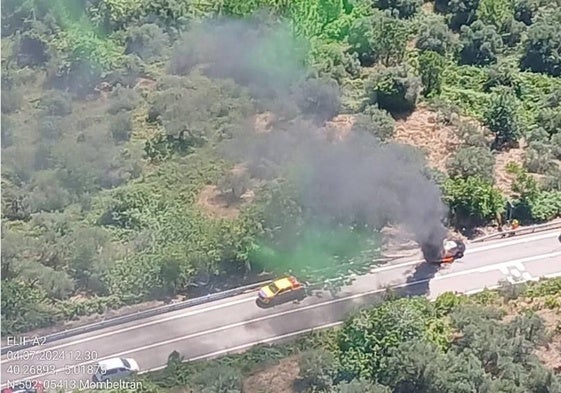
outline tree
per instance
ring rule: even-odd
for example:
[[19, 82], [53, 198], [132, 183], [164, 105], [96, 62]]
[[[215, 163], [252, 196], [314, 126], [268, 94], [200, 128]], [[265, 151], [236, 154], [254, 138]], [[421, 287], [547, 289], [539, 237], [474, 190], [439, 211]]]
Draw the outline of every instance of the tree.
[[331, 393], [391, 393], [391, 389], [385, 386], [373, 383], [367, 380], [358, 379], [354, 379], [349, 382], [342, 382], [335, 386], [331, 391]]
[[502, 86], [508, 87], [514, 92], [517, 97], [520, 97], [522, 93], [521, 84], [522, 84], [518, 70], [508, 64], [500, 62], [497, 64], [491, 65], [486, 71], [487, 75], [483, 86], [484, 92], [491, 92], [495, 87]]
[[480, 0], [435, 0], [435, 10], [446, 15], [448, 20], [449, 25], [453, 30], [458, 30], [465, 25], [470, 26], [476, 19], [476, 12], [478, 8]]
[[365, 132], [374, 136], [382, 141], [389, 140], [393, 135], [395, 127], [395, 122], [388, 112], [369, 105], [363, 113], [355, 116], [351, 132]]
[[229, 202], [234, 202], [239, 201], [242, 196], [247, 190], [250, 184], [250, 178], [248, 173], [244, 170], [245, 171], [232, 172], [228, 172], [218, 183], [218, 188], [222, 194], [227, 195]]
[[407, 31], [406, 27], [402, 21], [388, 16], [385, 12], [377, 11], [373, 16], [361, 18], [354, 21], [350, 28], [347, 40], [351, 47], [350, 50], [357, 55], [360, 61], [362, 66], [369, 66], [377, 62], [389, 66], [401, 63], [406, 53], [407, 37]]
[[484, 123], [495, 135], [495, 140], [492, 147], [496, 149], [501, 149], [506, 146], [516, 146], [521, 133], [521, 128], [518, 113], [518, 103], [516, 98], [511, 89], [505, 88], [499, 88], [493, 93], [490, 105], [484, 115]]
[[297, 90], [296, 95], [296, 101], [299, 108], [303, 114], [312, 116], [322, 123], [330, 119], [338, 114], [341, 106], [340, 97], [340, 89], [336, 81], [332, 80], [318, 79], [309, 79], [302, 83]]
[[336, 359], [332, 353], [320, 349], [318, 350], [312, 350], [304, 353], [299, 360], [299, 366], [300, 372], [299, 376], [304, 386], [309, 389], [325, 390], [331, 388], [336, 377], [338, 368]]
[[393, 387], [393, 393], [424, 392], [435, 391], [438, 385], [437, 381], [440, 368], [444, 366], [443, 355], [435, 345], [422, 341], [416, 341], [402, 343], [396, 348], [391, 351], [391, 355], [389, 363], [394, 365], [388, 376], [387, 380], [383, 380], [383, 383]]
[[527, 36], [523, 44], [523, 55], [520, 61], [520, 65], [523, 70], [529, 69], [534, 72], [545, 73], [555, 77], [561, 76], [561, 54], [558, 49], [561, 45], [561, 29], [558, 28], [561, 23], [561, 11], [558, 7], [549, 11], [544, 11], [528, 29]]
[[527, 26], [530, 26], [533, 22], [533, 17], [537, 14], [539, 7], [540, 0], [516, 0], [514, 4], [514, 14], [515, 20], [523, 23]]
[[505, 203], [502, 195], [499, 190], [495, 189], [492, 184], [478, 177], [468, 177], [467, 179], [457, 178], [447, 180], [444, 185], [444, 198], [449, 207], [453, 223], [457, 228], [465, 227], [470, 228], [487, 222], [495, 218], [498, 213], [502, 213]]
[[51, 90], [46, 92], [45, 92], [43, 96], [40, 101], [40, 106], [44, 114], [48, 116], [66, 116], [72, 113], [72, 105], [71, 98], [68, 94], [55, 90]]
[[421, 80], [424, 87], [423, 94], [425, 97], [429, 97], [435, 94], [440, 94], [442, 81], [442, 75], [446, 65], [446, 59], [441, 55], [435, 52], [429, 51], [423, 51], [419, 57], [419, 65]]
[[391, 68], [386, 68], [375, 74], [370, 77], [366, 84], [366, 91], [371, 103], [377, 103], [380, 108], [386, 110], [392, 114], [412, 111], [416, 104], [421, 85], [419, 79], [411, 76], [405, 67], [393, 67]]
[[419, 10], [423, 2], [419, 0], [376, 0], [373, 4], [377, 7], [384, 10], [389, 10], [396, 14], [400, 18], [409, 18], [415, 15]]
[[125, 54], [135, 54], [142, 60], [150, 63], [156, 61], [162, 57], [170, 47], [169, 36], [156, 24], [149, 23], [138, 26], [131, 26], [126, 32]]
[[445, 23], [439, 18], [431, 18], [422, 27], [416, 42], [416, 47], [421, 51], [432, 51], [444, 56], [445, 56], [452, 47], [454, 42], [454, 38], [453, 34]]
[[338, 347], [343, 378], [350, 378], [361, 377], [381, 381], [388, 379], [395, 365], [391, 363], [391, 355], [394, 349], [403, 343], [418, 339], [420, 340], [427, 339], [428, 334], [426, 328], [430, 318], [432, 307], [430, 303], [423, 298], [408, 299], [407, 298], [384, 303], [373, 309], [362, 311], [345, 322], [338, 339]]
[[484, 66], [496, 62], [497, 56], [500, 52], [502, 48], [502, 40], [495, 27], [491, 25], [486, 25], [480, 21], [476, 21], [470, 26], [462, 26], [460, 34], [461, 49], [460, 52], [460, 60], [462, 64], [479, 65]]
[[472, 176], [477, 176], [486, 181], [492, 183], [493, 179], [495, 159], [489, 148], [481, 147], [461, 147], [449, 160], [447, 164], [448, 172], [451, 177], [460, 177], [465, 179]]
[[132, 115], [128, 112], [120, 112], [113, 116], [110, 121], [110, 130], [111, 136], [116, 143], [125, 142], [129, 141], [131, 137], [132, 133]]
[[512, 18], [514, 11], [514, 4], [509, 0], [480, 0], [476, 14], [477, 18], [485, 24], [495, 26], [498, 31]]

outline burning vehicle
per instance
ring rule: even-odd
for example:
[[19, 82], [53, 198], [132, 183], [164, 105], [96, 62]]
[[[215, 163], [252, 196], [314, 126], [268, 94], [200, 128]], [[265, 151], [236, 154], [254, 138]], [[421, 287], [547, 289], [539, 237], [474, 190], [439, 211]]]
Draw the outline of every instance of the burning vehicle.
[[446, 264], [453, 263], [455, 260], [463, 258], [466, 247], [464, 242], [459, 239], [445, 238], [440, 245], [430, 244], [423, 244], [421, 248], [423, 253], [424, 258], [427, 262], [437, 264]]

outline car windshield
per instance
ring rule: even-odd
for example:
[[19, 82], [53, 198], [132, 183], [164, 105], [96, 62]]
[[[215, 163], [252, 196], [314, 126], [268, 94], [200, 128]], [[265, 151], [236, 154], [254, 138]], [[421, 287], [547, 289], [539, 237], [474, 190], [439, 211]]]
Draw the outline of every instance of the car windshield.
[[131, 367], [130, 363], [126, 360], [128, 359], [121, 358], [121, 360], [125, 367], [130, 369]]
[[274, 293], [275, 293], [279, 292], [279, 288], [273, 283], [272, 282], [269, 286], [270, 290]]

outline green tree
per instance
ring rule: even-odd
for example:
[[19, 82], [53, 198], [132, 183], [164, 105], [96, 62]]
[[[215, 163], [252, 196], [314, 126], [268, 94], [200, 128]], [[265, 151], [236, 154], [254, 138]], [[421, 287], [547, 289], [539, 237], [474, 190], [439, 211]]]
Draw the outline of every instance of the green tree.
[[537, 14], [540, 4], [540, 0], [516, 0], [514, 4], [514, 16], [516, 20], [521, 22], [525, 24], [526, 26], [530, 26], [533, 22], [533, 17]]
[[385, 10], [389, 10], [396, 14], [400, 18], [409, 18], [415, 15], [419, 10], [423, 2], [419, 0], [375, 0], [374, 5], [379, 8]]
[[419, 70], [421, 78], [421, 81], [424, 87], [423, 94], [426, 98], [436, 94], [440, 94], [442, 82], [442, 75], [446, 65], [446, 59], [441, 55], [435, 52], [429, 51], [423, 51], [419, 57]]
[[170, 44], [169, 36], [156, 24], [144, 24], [140, 26], [133, 26], [126, 30], [125, 54], [134, 54], [144, 61], [149, 62], [155, 62], [162, 58], [167, 52], [169, 50]]
[[534, 72], [545, 73], [556, 77], [561, 76], [561, 55], [558, 49], [561, 45], [561, 31], [558, 27], [561, 23], [561, 9], [556, 8], [540, 15], [535, 22], [529, 27], [526, 38], [523, 44], [523, 55], [520, 61], [520, 65], [522, 69], [528, 69]]
[[56, 319], [57, 315], [56, 310], [50, 305], [45, 292], [36, 287], [34, 283], [25, 283], [14, 280], [2, 280], [1, 310], [3, 326], [3, 333], [14, 335], [34, 329], [41, 328], [50, 325]]
[[304, 353], [299, 360], [299, 367], [300, 371], [299, 376], [304, 386], [309, 389], [327, 390], [332, 387], [337, 374], [338, 367], [336, 357], [330, 352], [320, 349], [318, 350], [312, 350]]
[[509, 19], [513, 17], [514, 11], [514, 5], [512, 1], [508, 0], [480, 0], [476, 14], [477, 18], [485, 24], [495, 26], [498, 31], [507, 23]]
[[468, 177], [467, 179], [457, 178], [447, 180], [444, 185], [444, 198], [449, 207], [452, 221], [456, 227], [465, 227], [470, 228], [487, 222], [495, 218], [498, 213], [502, 213], [505, 203], [502, 194], [488, 182], [477, 177]]
[[522, 82], [520, 78], [518, 70], [510, 65], [500, 62], [497, 64], [491, 65], [486, 71], [486, 79], [483, 86], [484, 92], [491, 92], [493, 88], [500, 86], [510, 87], [517, 97], [520, 97], [522, 93]]
[[427, 328], [432, 310], [431, 304], [421, 297], [413, 299], [402, 299], [384, 303], [371, 310], [362, 311], [345, 322], [338, 339], [338, 348], [340, 352], [340, 363], [342, 368], [343, 376], [348, 378], [359, 377], [377, 380], [385, 380], [395, 365], [391, 363], [390, 359], [393, 348], [397, 348], [402, 343], [417, 339], [427, 338]]
[[347, 40], [351, 47], [351, 51], [357, 55], [360, 61], [363, 66], [369, 66], [377, 62], [387, 66], [399, 64], [403, 61], [406, 52], [407, 38], [407, 30], [403, 21], [390, 17], [385, 12], [377, 11], [373, 16], [358, 19], [354, 21], [350, 28]]
[[465, 179], [472, 176], [477, 176], [486, 181], [492, 183], [493, 181], [495, 158], [488, 147], [461, 147], [451, 158], [447, 164], [448, 172], [451, 177], [460, 177]]
[[430, 18], [422, 27], [419, 33], [416, 43], [416, 47], [421, 51], [432, 51], [444, 56], [452, 49], [454, 42], [454, 36], [446, 24], [442, 20], [441, 18]]
[[458, 30], [465, 25], [470, 26], [476, 19], [476, 14], [480, 0], [435, 0], [435, 10], [446, 15], [448, 20], [449, 25], [453, 30]]
[[484, 115], [484, 123], [495, 135], [495, 140], [493, 146], [496, 149], [500, 149], [506, 146], [516, 146], [521, 133], [521, 128], [518, 113], [518, 103], [516, 98], [511, 89], [505, 88], [501, 88], [493, 93], [490, 105]]
[[419, 79], [410, 75], [408, 71], [405, 67], [394, 67], [384, 69], [370, 77], [366, 84], [366, 93], [369, 98], [371, 103], [377, 103], [380, 108], [386, 110], [391, 113], [400, 113], [412, 111], [416, 105], [418, 96], [421, 86]]
[[351, 131], [354, 132], [364, 132], [373, 135], [382, 141], [388, 140], [393, 136], [395, 127], [395, 121], [388, 112], [369, 105], [362, 114], [356, 115]]
[[461, 49], [459, 55], [462, 64], [479, 65], [488, 65], [496, 62], [498, 54], [502, 51], [502, 40], [495, 27], [490, 25], [486, 25], [480, 21], [476, 21], [470, 26], [462, 26], [460, 34]]
[[331, 393], [391, 393], [391, 389], [385, 386], [373, 383], [367, 380], [354, 379], [349, 382], [342, 382], [335, 386], [331, 391]]

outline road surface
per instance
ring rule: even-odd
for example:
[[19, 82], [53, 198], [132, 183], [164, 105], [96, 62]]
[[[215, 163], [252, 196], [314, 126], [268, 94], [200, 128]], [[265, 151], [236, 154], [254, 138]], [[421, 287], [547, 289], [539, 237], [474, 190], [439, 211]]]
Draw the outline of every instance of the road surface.
[[[352, 284], [344, 287], [334, 297], [328, 292], [316, 292], [298, 304], [290, 303], [266, 309], [257, 307], [254, 293], [250, 293], [81, 335], [5, 355], [1, 358], [2, 388], [9, 382], [25, 380], [42, 380], [49, 386], [57, 386], [69, 390], [78, 389], [80, 381], [90, 380], [94, 364], [99, 360], [114, 357], [131, 357], [137, 360], [143, 372], [164, 367], [169, 354], [175, 350], [188, 360], [199, 360], [244, 350], [258, 343], [267, 343], [289, 338], [314, 328], [334, 326], [359, 306], [377, 301], [389, 285], [408, 294], [425, 294], [432, 298], [446, 291], [471, 292], [494, 286], [505, 279], [514, 282], [561, 275], [561, 244], [557, 239], [559, 230], [467, 246], [465, 258], [445, 268], [437, 270], [419, 260], [402, 261], [372, 270], [370, 274], [356, 277]], [[21, 340], [19, 336], [10, 340]]]

